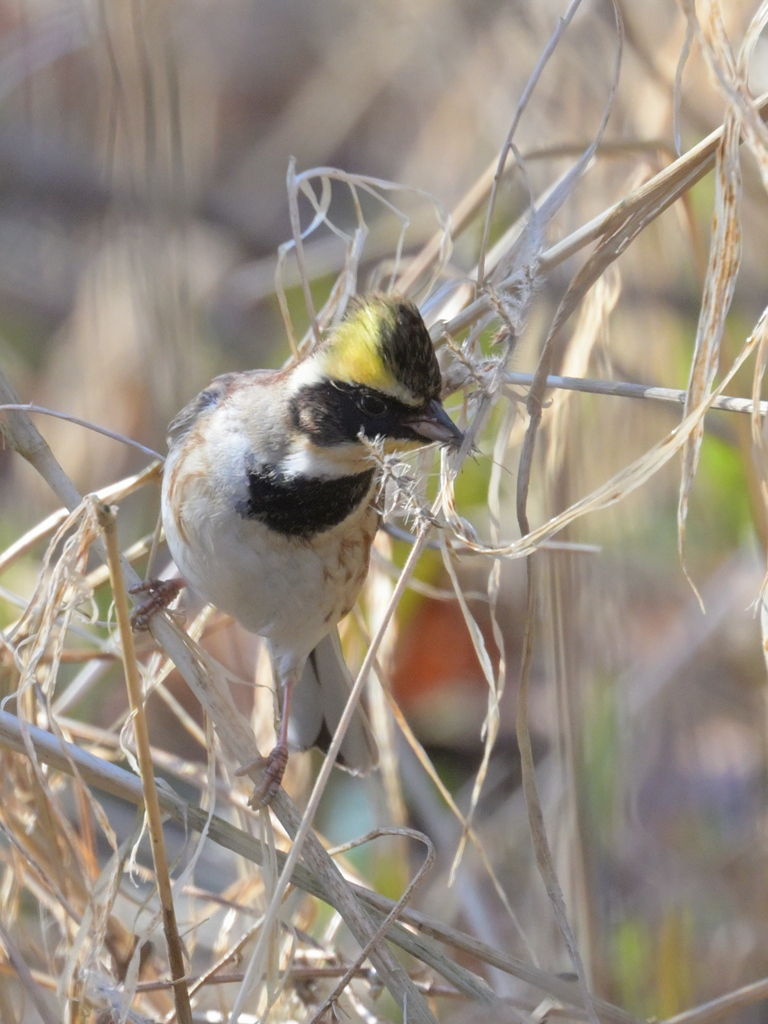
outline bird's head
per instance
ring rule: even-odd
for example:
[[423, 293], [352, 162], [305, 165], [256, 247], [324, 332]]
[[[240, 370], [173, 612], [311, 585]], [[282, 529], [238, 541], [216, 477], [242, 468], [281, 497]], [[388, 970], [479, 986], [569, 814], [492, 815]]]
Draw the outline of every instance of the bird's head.
[[367, 439], [384, 438], [385, 450], [396, 451], [435, 441], [458, 448], [464, 437], [440, 404], [441, 374], [429, 333], [416, 306], [403, 298], [375, 294], [354, 300], [345, 319], [305, 362], [297, 366], [290, 410], [294, 428], [314, 446], [326, 449], [358, 442], [362, 433]]

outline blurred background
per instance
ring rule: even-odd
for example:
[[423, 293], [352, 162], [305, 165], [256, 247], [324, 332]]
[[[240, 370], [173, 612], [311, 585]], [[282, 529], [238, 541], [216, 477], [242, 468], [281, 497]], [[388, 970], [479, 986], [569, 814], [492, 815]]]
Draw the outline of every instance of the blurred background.
[[[291, 236], [285, 176], [292, 156], [299, 170], [326, 165], [420, 189], [451, 210], [497, 158], [524, 88], [566, 6], [562, 0], [368, 0], [215, 0], [0, 0], [0, 361], [22, 399], [78, 416], [165, 452], [165, 424], [220, 371], [282, 364], [290, 352], [274, 291], [277, 248]], [[768, 531], [746, 415], [712, 412], [687, 525], [686, 565], [707, 609], [704, 614], [677, 557], [677, 458], [613, 508], [578, 521], [558, 538], [590, 547], [544, 554], [531, 695], [531, 724], [545, 819], [568, 909], [590, 979], [598, 993], [637, 1015], [665, 1018], [768, 974], [768, 912], [765, 667], [754, 603], [761, 591]], [[514, 726], [525, 604], [525, 563], [504, 561], [498, 577], [494, 628], [488, 597], [493, 559], [464, 557], [455, 568], [503, 689], [500, 729], [474, 821], [488, 864], [470, 843], [451, 889], [445, 882], [462, 830], [402, 737], [396, 739], [398, 782], [336, 780], [317, 823], [335, 842], [348, 839], [377, 823], [408, 822], [433, 837], [439, 858], [416, 898], [423, 910], [552, 972], [572, 970], [532, 854]], [[558, 371], [678, 389], [687, 384], [707, 256], [714, 190], [711, 173], [642, 234], [605, 275], [562, 336]], [[676, 128], [684, 151], [721, 124], [725, 108], [695, 40], [674, 94], [686, 20], [673, 0], [620, 4], [625, 30], [621, 74], [602, 149], [547, 231], [550, 245], [599, 214], [674, 159]], [[465, 810], [482, 754], [489, 687], [439, 553], [425, 554], [381, 655], [395, 698], [459, 806]], [[492, 242], [570, 167], [595, 135], [610, 93], [617, 43], [612, 6], [585, 0], [538, 82], [514, 136], [526, 170], [504, 177], [492, 226]], [[528, 508], [533, 526], [552, 517], [649, 449], [680, 421], [680, 407], [613, 397], [559, 394], [544, 418]], [[509, 393], [499, 402], [457, 482], [457, 509], [486, 538], [516, 539], [515, 481], [525, 410]], [[766, 304], [768, 204], [756, 167], [744, 159], [743, 261], [722, 349], [734, 357]], [[39, 427], [82, 494], [111, 483], [146, 466], [146, 455], [70, 423], [39, 417]], [[5, 548], [59, 505], [34, 471], [8, 448], [0, 452], [0, 541]], [[543, 277], [509, 369], [531, 373], [558, 302], [584, 257], [581, 253]], [[126, 708], [119, 670], [109, 664], [65, 709], [70, 717], [108, 729]], [[407, 555], [407, 542], [383, 537], [359, 618], [347, 636], [352, 663], [376, 614], [378, 594]], [[365, 291], [394, 252], [400, 223], [380, 205], [371, 208], [358, 286]], [[205, 754], [168, 704], [153, 697], [153, 741], [178, 759], [201, 762]], [[417, 864], [383, 844], [357, 862], [380, 891], [398, 895]], [[307, 259], [318, 302], [326, 297], [345, 259], [331, 232], [307, 239]], [[254, 640], [226, 623], [211, 633], [206, 645], [245, 680], [253, 679]], [[159, 491], [151, 486], [121, 502], [120, 529], [124, 546], [154, 529]], [[12, 623], [38, 575], [42, 545], [4, 573], [4, 623]], [[447, 277], [459, 279], [477, 263], [485, 206], [458, 236]], [[431, 203], [411, 195], [406, 253], [416, 252], [436, 228]], [[728, 34], [736, 49], [756, 8], [755, 0], [731, 0], [723, 9]], [[531, 1008], [539, 999], [513, 978], [474, 963], [496, 991]], [[216, 892], [233, 878], [211, 855], [199, 861], [195, 882]], [[768, 88], [768, 51], [760, 40], [748, 84], [755, 96]], [[298, 332], [308, 321], [291, 267], [283, 278]], [[299, 801], [315, 764], [308, 754], [289, 780]], [[509, 446], [493, 447], [504, 414], [519, 408]], [[355, 210], [342, 189], [333, 221], [351, 231]], [[491, 475], [500, 472], [500, 515], [494, 528], [488, 502]], [[194, 718], [200, 711], [179, 679], [170, 689]], [[578, 316], [598, 318], [587, 345], [579, 345]], [[444, 1001], [440, 1019], [466, 1020], [467, 1009]], [[764, 1002], [739, 1010], [739, 1020], [763, 1020]], [[728, 390], [749, 396], [752, 366]], [[490, 864], [514, 914], [505, 909], [489, 876]], [[78, 677], [72, 667], [57, 685], [64, 690]]]

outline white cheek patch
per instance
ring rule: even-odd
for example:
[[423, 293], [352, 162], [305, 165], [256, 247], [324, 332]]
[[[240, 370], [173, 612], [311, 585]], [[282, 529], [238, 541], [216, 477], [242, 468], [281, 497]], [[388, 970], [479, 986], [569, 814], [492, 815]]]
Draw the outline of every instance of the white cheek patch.
[[313, 352], [310, 356], [306, 357], [291, 370], [290, 377], [290, 394], [295, 395], [304, 387], [316, 384], [325, 377], [322, 369], [321, 358], [319, 352]]
[[349, 443], [325, 450], [309, 445], [298, 448], [283, 459], [279, 466], [280, 473], [286, 476], [303, 476], [309, 478], [341, 478], [370, 469], [372, 461], [366, 451], [358, 443]]

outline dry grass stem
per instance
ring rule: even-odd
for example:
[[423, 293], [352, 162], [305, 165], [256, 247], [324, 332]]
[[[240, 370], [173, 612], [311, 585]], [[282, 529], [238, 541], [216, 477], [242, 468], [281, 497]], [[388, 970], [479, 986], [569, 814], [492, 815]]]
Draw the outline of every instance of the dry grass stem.
[[[0, 560], [0, 1017], [4, 1022], [193, 1020], [470, 1022], [478, 1019], [534, 1024], [549, 1016], [612, 1024], [708, 1024], [765, 1000], [764, 899], [768, 574], [753, 550], [768, 537], [768, 309], [763, 292], [768, 179], [768, 100], [761, 66], [768, 2], [594, 7], [572, 0], [560, 9], [428, 3], [417, 15], [401, 1], [296, 18], [283, 48], [281, 19], [264, 5], [256, 34], [239, 6], [100, 4], [89, 35], [36, 10], [0, 10], [13, 30], [0, 71], [5, 123], [36, 124], [35, 146], [0, 131], [0, 176], [12, 202], [0, 205], [0, 394], [7, 488]], [[332, 331], [357, 293], [401, 292], [420, 304], [441, 364], [445, 406], [466, 436], [460, 450], [389, 454], [380, 438], [368, 442], [384, 525], [360, 602], [341, 633], [354, 684], [324, 761], [295, 755], [271, 808], [254, 812], [247, 803], [274, 725], [265, 644], [186, 593], [133, 640], [128, 593], [141, 577], [173, 573], [156, 517], [164, 423], [217, 372], [280, 362], [267, 343], [282, 338], [288, 367]], [[359, 700], [371, 707], [385, 771], [353, 780], [333, 768]], [[94, 148], [76, 167], [46, 126]], [[86, 82], [94, 86], [94, 111], [72, 107]]]
[[174, 900], [156, 785], [140, 675], [135, 652], [128, 600], [121, 569], [121, 559], [117, 536], [117, 517], [114, 509], [102, 503], [97, 503], [94, 510], [104, 536], [127, 687], [132, 715], [132, 728], [135, 739], [153, 860], [171, 973], [176, 1014], [180, 1024], [192, 1024], [192, 1014], [187, 985], [185, 959], [175, 913]]

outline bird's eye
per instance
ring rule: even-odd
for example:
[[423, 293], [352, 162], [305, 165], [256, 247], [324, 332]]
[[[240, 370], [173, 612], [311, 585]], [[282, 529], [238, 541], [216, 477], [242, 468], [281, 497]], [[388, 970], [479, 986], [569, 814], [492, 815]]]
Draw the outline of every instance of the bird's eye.
[[386, 410], [386, 402], [381, 398], [374, 394], [365, 394], [357, 398], [356, 404], [360, 412], [369, 417], [375, 418], [381, 416]]

